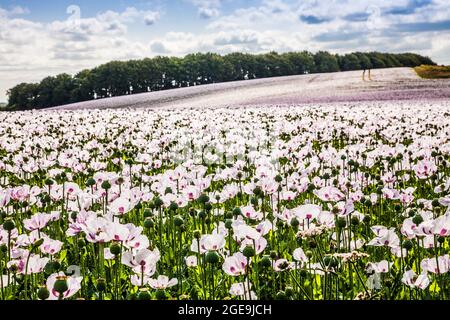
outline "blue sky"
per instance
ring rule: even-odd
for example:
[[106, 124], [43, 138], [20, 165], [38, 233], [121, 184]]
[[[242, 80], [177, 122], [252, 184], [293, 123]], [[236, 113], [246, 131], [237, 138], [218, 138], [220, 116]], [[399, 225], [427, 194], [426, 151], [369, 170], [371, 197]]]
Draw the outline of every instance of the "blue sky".
[[224, 54], [235, 51], [258, 53], [274, 50], [281, 52], [299, 50], [327, 50], [338, 53], [354, 51], [366, 51], [415, 52], [429, 56], [439, 63], [450, 64], [450, 0], [326, 0], [92, 0], [0, 0], [0, 101], [6, 101], [6, 90], [20, 82], [35, 82], [48, 75], [53, 75], [63, 72], [72, 73], [112, 60], [124, 60], [161, 55], [181, 56], [188, 53], [210, 51]]

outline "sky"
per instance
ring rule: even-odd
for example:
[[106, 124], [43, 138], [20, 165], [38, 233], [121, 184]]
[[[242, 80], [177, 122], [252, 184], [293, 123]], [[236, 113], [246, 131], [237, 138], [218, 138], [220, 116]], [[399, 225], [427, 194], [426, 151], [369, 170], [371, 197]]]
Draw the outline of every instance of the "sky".
[[268, 0], [51, 0], [0, 0], [0, 102], [7, 101], [6, 90], [21, 82], [37, 82], [47, 76], [65, 72], [71, 74], [113, 60], [127, 60], [160, 55], [182, 56], [194, 52], [214, 52], [222, 54], [233, 52], [265, 53], [274, 50], [280, 52], [309, 50], [313, 52], [325, 50], [335, 53], [358, 51], [413, 52], [429, 56], [439, 64], [450, 64], [450, 0], [444, 0]]

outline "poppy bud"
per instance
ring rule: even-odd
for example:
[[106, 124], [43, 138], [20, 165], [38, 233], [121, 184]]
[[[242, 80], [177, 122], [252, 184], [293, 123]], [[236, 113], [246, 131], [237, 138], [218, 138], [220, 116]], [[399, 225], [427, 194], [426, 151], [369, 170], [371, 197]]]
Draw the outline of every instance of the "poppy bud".
[[291, 219], [290, 225], [295, 228], [299, 226], [299, 222], [297, 218], [296, 219], [295, 217]]
[[169, 209], [172, 211], [176, 211], [178, 208], [178, 204], [174, 202], [171, 202], [169, 206]]
[[205, 194], [201, 194], [199, 198], [198, 199], [199, 202], [204, 204], [208, 202], [209, 201], [209, 197]]
[[240, 208], [237, 208], [233, 209], [233, 214], [234, 216], [238, 216], [241, 215], [241, 211]]
[[287, 298], [291, 298], [294, 294], [294, 291], [292, 287], [286, 287], [285, 289], [285, 293], [287, 297]]
[[113, 255], [117, 256], [118, 255], [121, 253], [121, 247], [119, 243], [115, 242], [113, 243], [112, 243], [110, 247], [110, 251]]
[[139, 291], [138, 296], [138, 300], [151, 300], [151, 296], [147, 288], [141, 288]]
[[152, 212], [149, 208], [145, 208], [143, 214], [145, 219], [146, 218], [153, 216]]
[[167, 296], [165, 290], [159, 289], [158, 289], [155, 294], [156, 298], [156, 299], [161, 300], [166, 300], [167, 298]]
[[345, 228], [347, 224], [346, 220], [344, 219], [346, 218], [339, 217], [336, 222], [337, 227], [343, 229], [341, 228]]
[[177, 227], [179, 227], [184, 224], [184, 218], [183, 220], [182, 216], [178, 215], [174, 217], [174, 225]]
[[363, 222], [367, 224], [370, 222], [371, 218], [371, 216], [369, 215], [365, 215], [363, 219]]
[[144, 227], [147, 229], [149, 229], [153, 227], [154, 225], [154, 221], [150, 218], [146, 218], [144, 221]]
[[97, 290], [100, 292], [104, 292], [106, 289], [106, 283], [105, 279], [101, 278], [100, 277], [97, 281]]
[[423, 217], [420, 215], [415, 215], [412, 220], [414, 224], [418, 225], [423, 222]]
[[45, 300], [49, 298], [50, 294], [50, 293], [46, 286], [40, 286], [38, 290], [37, 295], [40, 300]]
[[279, 291], [276, 295], [276, 299], [279, 300], [286, 300], [287, 298], [287, 297], [284, 291]]
[[210, 264], [215, 264], [219, 262], [219, 255], [214, 251], [209, 251], [206, 255], [205, 257], [205, 261]]
[[227, 219], [225, 222], [225, 227], [228, 229], [232, 229], [232, 225], [233, 221], [231, 219]]
[[261, 267], [266, 268], [270, 267], [272, 264], [270, 257], [266, 255], [262, 257], [259, 263]]
[[255, 256], [256, 253], [254, 248], [251, 246], [246, 246], [243, 251], [243, 255], [248, 258]]
[[193, 235], [195, 239], [200, 239], [201, 235], [201, 231], [199, 230], [194, 230], [193, 233]]
[[409, 251], [410, 250], [413, 248], [413, 244], [411, 240], [405, 240], [403, 243], [403, 248], [404, 248]]
[[102, 189], [107, 190], [111, 189], [111, 183], [108, 181], [104, 181], [103, 183], [102, 181], [101, 187]]
[[6, 231], [11, 231], [15, 228], [15, 224], [13, 220], [12, 219], [8, 219], [4, 221], [3, 225], [3, 229]]
[[271, 252], [270, 250], [270, 258], [272, 259], [276, 259], [278, 255], [277, 256], [277, 252], [272, 250]]
[[90, 187], [96, 184], [96, 183], [95, 179], [91, 178], [89, 178], [86, 182], [86, 186]]
[[66, 291], [68, 290], [67, 277], [65, 276], [58, 276], [54, 284], [53, 289], [54, 290], [60, 294], [62, 294]]
[[205, 203], [205, 210], [207, 211], [211, 211], [212, 209], [212, 204], [210, 202], [206, 202], [208, 203]]
[[162, 206], [164, 204], [162, 200], [158, 197], [156, 197], [153, 202], [156, 208], [158, 208]]

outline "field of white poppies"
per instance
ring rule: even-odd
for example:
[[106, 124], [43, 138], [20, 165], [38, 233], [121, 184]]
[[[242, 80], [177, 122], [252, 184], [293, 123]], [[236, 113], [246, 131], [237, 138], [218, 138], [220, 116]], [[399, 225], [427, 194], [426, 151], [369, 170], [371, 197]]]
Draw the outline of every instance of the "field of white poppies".
[[84, 299], [88, 300], [169, 299], [217, 300], [222, 299], [263, 300], [450, 299], [450, 104], [448, 100], [357, 102], [276, 107], [112, 110], [63, 110], [0, 113], [0, 299], [43, 300]]

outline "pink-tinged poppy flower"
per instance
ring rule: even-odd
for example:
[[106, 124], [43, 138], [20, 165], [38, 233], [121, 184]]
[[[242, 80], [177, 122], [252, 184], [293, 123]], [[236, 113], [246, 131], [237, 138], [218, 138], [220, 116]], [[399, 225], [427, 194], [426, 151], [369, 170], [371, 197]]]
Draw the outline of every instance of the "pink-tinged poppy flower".
[[393, 228], [387, 229], [386, 227], [382, 226], [374, 226], [370, 228], [376, 235], [376, 237], [370, 241], [367, 245], [374, 246], [387, 246], [391, 248], [395, 248], [399, 246], [400, 244], [400, 240], [396, 233], [395, 232], [395, 228]]
[[77, 293], [81, 288], [82, 277], [78, 277], [66, 276], [63, 271], [58, 273], [55, 273], [49, 276], [46, 283], [47, 288], [50, 293], [48, 300], [58, 300], [60, 295], [57, 291], [54, 290], [54, 285], [58, 277], [63, 277], [66, 279], [68, 288], [62, 295], [63, 299], [67, 299], [71, 297]]
[[256, 300], [258, 299], [254, 291], [251, 290], [252, 286], [252, 284], [248, 285], [247, 282], [242, 282], [240, 283], [235, 283], [231, 285], [229, 292], [231, 295], [240, 297], [242, 299]]
[[304, 252], [302, 248], [298, 248], [294, 250], [292, 255], [293, 259], [299, 262], [303, 265], [304, 265], [309, 262], [309, 260]]
[[418, 288], [422, 290], [426, 289], [430, 283], [430, 279], [428, 277], [426, 273], [421, 273], [423, 274], [418, 275], [412, 270], [407, 270], [403, 275], [401, 280], [403, 283], [411, 288]]
[[391, 265], [392, 265], [392, 261], [391, 263], [386, 260], [383, 260], [379, 262], [370, 262], [366, 268], [366, 272], [371, 273], [386, 273], [388, 272]]
[[426, 179], [430, 177], [435, 173], [437, 172], [437, 168], [436, 164], [432, 161], [428, 160], [422, 160], [412, 167], [416, 175], [419, 179]]
[[192, 255], [193, 256], [189, 256], [185, 258], [186, 267], [187, 266], [193, 268], [193, 267], [197, 267], [198, 263], [198, 260], [196, 256]]
[[150, 279], [148, 280], [148, 284], [154, 289], [163, 289], [163, 290], [176, 285], [178, 284], [178, 280], [175, 278], [169, 279], [167, 276], [163, 275], [159, 275], [157, 279]]
[[160, 253], [156, 247], [153, 251], [146, 249], [139, 250], [134, 252], [130, 250], [124, 252], [122, 255], [121, 263], [131, 268], [136, 273], [142, 273], [146, 274], [150, 276], [153, 275], [156, 270], [156, 265], [160, 258]]
[[58, 240], [54, 240], [49, 238], [45, 238], [44, 241], [40, 247], [41, 252], [47, 254], [53, 255], [59, 252], [61, 249], [64, 243]]
[[226, 258], [222, 266], [223, 271], [227, 274], [231, 276], [237, 276], [242, 275], [246, 273], [246, 268], [248, 263], [248, 259], [240, 252], [237, 252], [231, 256]]
[[210, 251], [217, 251], [222, 249], [225, 245], [226, 241], [225, 242], [225, 237], [221, 234], [210, 234], [206, 235], [202, 235], [199, 242], [199, 247], [197, 239], [193, 239], [190, 249], [194, 252], [198, 252], [202, 254], [207, 252]]
[[239, 208], [241, 209], [241, 214], [245, 217], [252, 220], [260, 220], [264, 217], [263, 216], [262, 212], [259, 212], [255, 210], [253, 206], [247, 206]]
[[293, 211], [296, 217], [301, 221], [306, 219], [307, 220], [312, 220], [318, 217], [322, 210], [320, 206], [312, 204], [305, 204], [293, 209]]
[[436, 257], [430, 258], [426, 258], [422, 260], [420, 265], [422, 270], [426, 272], [430, 272], [436, 274], [444, 274], [448, 272], [450, 267], [450, 259], [448, 254], [445, 254], [447, 255]]
[[34, 215], [29, 219], [25, 219], [23, 220], [24, 226], [27, 230], [31, 231], [36, 230], [40, 230], [46, 227], [46, 226], [52, 217], [48, 214], [44, 213], [38, 213]]
[[338, 188], [330, 186], [327, 186], [320, 189], [312, 191], [317, 197], [323, 201], [328, 202], [336, 202], [345, 199], [345, 196]]
[[129, 212], [132, 208], [130, 200], [124, 197], [120, 197], [116, 199], [109, 205], [109, 211], [115, 215], [123, 215]]

